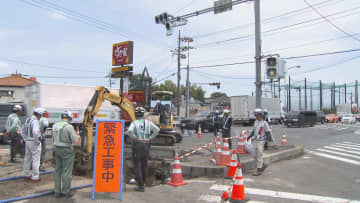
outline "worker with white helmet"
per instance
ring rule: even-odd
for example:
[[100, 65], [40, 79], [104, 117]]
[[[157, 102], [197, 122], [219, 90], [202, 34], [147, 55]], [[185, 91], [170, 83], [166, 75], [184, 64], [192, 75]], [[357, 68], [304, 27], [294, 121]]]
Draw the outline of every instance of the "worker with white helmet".
[[247, 150], [254, 158], [257, 162], [257, 169], [255, 173], [252, 175], [257, 176], [261, 175], [264, 170], [265, 170], [266, 166], [263, 161], [263, 156], [264, 146], [268, 136], [271, 134], [271, 129], [266, 121], [263, 120], [263, 110], [261, 109], [255, 109], [254, 113], [256, 117], [256, 120], [254, 124], [254, 128], [247, 140], [252, 139], [253, 141], [252, 145], [245, 145]]
[[[25, 178], [30, 179], [35, 182], [36, 182], [40, 181], [39, 172], [40, 159], [41, 151], [41, 135], [39, 123], [39, 119], [41, 118], [42, 114], [42, 110], [41, 108], [38, 108], [34, 109], [33, 114], [31, 117], [27, 118], [24, 124], [23, 129], [23, 137], [26, 143], [25, 149], [24, 168], [24, 174]], [[30, 172], [30, 169], [32, 169], [32, 172]]]
[[230, 110], [228, 109], [224, 109], [223, 114], [224, 112], [223, 121], [223, 127], [222, 131], [223, 139], [228, 139], [229, 143], [230, 150], [232, 147], [231, 130], [232, 124], [232, 118], [230, 114]]
[[217, 132], [223, 127], [221, 127], [222, 121], [222, 117], [220, 112], [218, 111], [220, 110], [216, 110], [213, 115], [212, 121], [213, 127], [214, 136], [216, 137], [217, 136]]
[[157, 126], [150, 121], [145, 119], [144, 118], [145, 109], [141, 107], [137, 107], [135, 110], [135, 115], [137, 119], [131, 123], [128, 129], [128, 133], [129, 137], [133, 140], [132, 152], [134, 164], [135, 177], [138, 187], [135, 189], [140, 192], [145, 192], [144, 184], [147, 176], [148, 164], [148, 160], [150, 156], [151, 140], [155, 138], [158, 134], [160, 130]]
[[56, 165], [55, 166], [55, 198], [64, 197], [70, 197], [74, 194], [69, 190], [71, 189], [72, 173], [74, 161], [75, 154], [73, 148], [73, 144], [77, 143], [77, 138], [75, 129], [70, 123], [72, 119], [72, 115], [70, 111], [66, 111], [61, 114], [62, 120], [53, 125], [53, 144], [54, 148]]
[[10, 150], [10, 161], [15, 163], [16, 159], [16, 152], [20, 152], [21, 157], [24, 157], [24, 150], [22, 146], [24, 142], [20, 134], [21, 128], [21, 121], [19, 118], [19, 116], [23, 108], [19, 105], [14, 105], [12, 109], [13, 113], [8, 116], [6, 124], [6, 130], [11, 141]]
[[42, 116], [39, 121], [40, 130], [41, 134], [41, 153], [40, 162], [40, 166], [39, 170], [43, 172], [44, 171], [45, 171], [43, 164], [46, 150], [46, 146], [45, 135], [46, 129], [49, 125], [48, 119], [43, 115], [47, 112], [46, 109], [43, 108], [42, 111]]

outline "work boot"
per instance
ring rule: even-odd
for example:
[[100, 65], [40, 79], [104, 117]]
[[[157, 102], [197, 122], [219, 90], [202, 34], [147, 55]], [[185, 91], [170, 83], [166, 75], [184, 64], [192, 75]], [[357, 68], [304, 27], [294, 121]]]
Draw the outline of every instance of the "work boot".
[[63, 194], [59, 193], [55, 193], [55, 198], [59, 198], [63, 196]]
[[46, 171], [44, 167], [42, 166], [40, 166], [39, 169], [40, 172], [45, 172]]
[[263, 167], [257, 170], [260, 170], [260, 172], [264, 172], [264, 171], [267, 167], [267, 165], [265, 164], [263, 164]]
[[11, 164], [12, 163], [16, 163], [17, 162], [15, 158], [11, 158], [13, 159], [10, 159]]
[[261, 168], [258, 168], [256, 172], [251, 175], [255, 176], [259, 176], [262, 175]]
[[70, 198], [74, 196], [74, 193], [70, 191], [70, 192], [66, 194], [62, 194], [62, 196], [66, 198]]
[[30, 180], [34, 183], [42, 182], [41, 181], [40, 177], [39, 179], [32, 179]]
[[138, 188], [137, 186], [135, 190], [139, 192], [145, 192], [145, 188], [142, 186], [138, 186]]

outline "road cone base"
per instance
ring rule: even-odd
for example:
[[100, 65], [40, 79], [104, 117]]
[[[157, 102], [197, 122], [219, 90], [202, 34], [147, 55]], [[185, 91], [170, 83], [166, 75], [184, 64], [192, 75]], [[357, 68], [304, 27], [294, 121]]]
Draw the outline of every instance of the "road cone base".
[[251, 199], [246, 198], [245, 200], [230, 200], [231, 203], [244, 203], [249, 201]]
[[189, 184], [185, 182], [179, 183], [175, 183], [169, 182], [166, 184], [177, 187], [180, 186], [181, 186]]

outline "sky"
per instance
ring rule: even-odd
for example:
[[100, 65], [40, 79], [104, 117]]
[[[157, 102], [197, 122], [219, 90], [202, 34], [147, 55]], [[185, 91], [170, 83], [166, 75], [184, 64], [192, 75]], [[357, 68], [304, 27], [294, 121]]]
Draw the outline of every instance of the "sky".
[[[4, 0], [2, 4], [2, 11], [0, 15], [0, 75], [4, 76], [16, 72], [35, 77], [41, 82], [94, 86], [109, 86], [109, 79], [105, 77], [111, 69], [112, 44], [129, 40], [134, 41], [134, 71], [139, 74], [146, 65], [155, 81], [160, 80], [177, 71], [177, 57], [170, 52], [177, 47], [177, 36], [179, 29], [182, 36], [193, 37], [194, 42], [190, 44], [196, 48], [190, 51], [190, 79], [193, 84], [200, 84], [212, 82], [221, 82], [221, 88], [217, 90], [215, 86], [202, 85], [208, 97], [214, 91], [222, 91], [231, 96], [251, 94], [254, 90], [255, 64], [249, 64], [203, 68], [194, 68], [201, 66], [253, 61], [255, 53], [254, 28], [254, 13], [253, 2], [242, 3], [233, 7], [231, 11], [218, 14], [209, 13], [189, 18], [186, 25], [174, 28], [173, 35], [167, 37], [165, 27], [154, 22], [154, 16], [166, 12], [174, 16], [179, 16], [213, 6], [213, 0], [121, 0], [92, 0], [88, 1], [72, 0]], [[315, 9], [328, 18], [330, 22], [323, 19], [302, 0], [261, 0], [262, 55], [278, 54], [282, 57], [291, 57], [354, 49], [358, 49], [360, 45], [360, 28], [358, 24], [360, 15], [360, 0], [307, 0]], [[358, 68], [360, 51], [347, 53], [295, 59], [288, 59], [289, 74], [293, 80], [301, 82], [306, 77], [309, 82], [323, 81], [341, 83], [354, 82], [360, 73]], [[185, 84], [186, 71], [181, 72], [181, 83]], [[187, 67], [187, 59], [182, 59], [180, 67]], [[168, 78], [176, 82], [176, 76]], [[215, 43], [224, 40], [228, 42]], [[299, 65], [300, 68], [290, 68]]]

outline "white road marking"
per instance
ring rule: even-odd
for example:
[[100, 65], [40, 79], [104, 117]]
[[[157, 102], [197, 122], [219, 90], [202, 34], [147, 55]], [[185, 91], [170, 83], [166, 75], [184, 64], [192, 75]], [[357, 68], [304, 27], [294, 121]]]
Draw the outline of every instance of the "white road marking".
[[[219, 202], [221, 201], [221, 197], [220, 196], [212, 195], [204, 194], [206, 195], [201, 195], [199, 199], [200, 200], [210, 202]], [[267, 202], [259, 201], [253, 201], [251, 200], [246, 203], [265, 203]]]
[[[245, 193], [248, 194], [264, 196], [272, 197], [277, 198], [289, 199], [306, 201], [322, 203], [359, 203], [360, 201], [356, 200], [352, 200], [341, 198], [323, 196], [306, 194], [293, 193], [277, 191], [266, 190], [253, 188], [245, 188]], [[226, 191], [228, 187], [229, 186], [223, 185], [214, 185], [209, 188], [212, 190], [222, 191]]]
[[188, 180], [185, 182], [192, 183], [208, 183], [212, 184], [216, 183], [216, 181], [206, 180]]
[[360, 144], [351, 142], [343, 142], [345, 143], [354, 145], [359, 146], [360, 146]]
[[339, 131], [348, 129], [348, 127], [345, 127], [341, 128], [341, 127], [336, 130], [340, 130]]
[[353, 155], [339, 152], [327, 150], [325, 149], [317, 149], [317, 151], [326, 152], [326, 153], [330, 153], [343, 156], [349, 157], [357, 159], [360, 159], [360, 156]]
[[360, 149], [358, 148], [344, 146], [336, 145], [331, 145], [331, 147], [335, 147], [347, 149], [355, 150], [360, 151]]
[[356, 154], [360, 155], [360, 152], [354, 151], [352, 151], [348, 150], [335, 147], [326, 146], [323, 148], [335, 150], [339, 151], [346, 152], [354, 154]]
[[320, 153], [308, 150], [305, 150], [305, 152], [311, 154], [324, 157], [327, 158], [336, 160], [352, 164], [360, 166], [360, 162], [358, 161], [353, 160], [349, 159], [336, 156], [326, 154], [322, 153]]
[[353, 145], [349, 144], [340, 143], [336, 143], [336, 145], [340, 145], [343, 146], [356, 148], [360, 149], [360, 146]]

